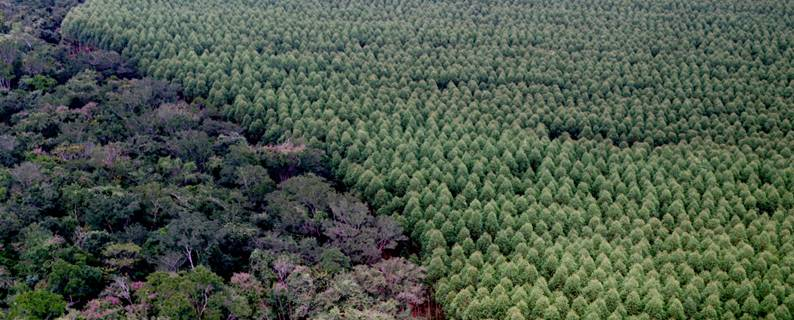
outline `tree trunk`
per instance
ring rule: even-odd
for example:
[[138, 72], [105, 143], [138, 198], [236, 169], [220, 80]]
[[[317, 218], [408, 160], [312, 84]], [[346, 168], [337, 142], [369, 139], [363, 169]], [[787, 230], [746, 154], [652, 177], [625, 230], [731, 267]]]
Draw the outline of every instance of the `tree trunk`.
[[185, 250], [187, 258], [189, 262], [192, 271], [193, 269], [194, 271], [195, 267], [192, 256], [192, 251], [190, 247], [189, 246], [185, 246]]

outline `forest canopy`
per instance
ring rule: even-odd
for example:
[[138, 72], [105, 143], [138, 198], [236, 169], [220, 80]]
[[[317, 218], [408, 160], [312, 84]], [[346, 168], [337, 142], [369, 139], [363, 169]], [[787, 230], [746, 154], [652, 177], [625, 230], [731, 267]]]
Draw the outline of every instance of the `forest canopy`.
[[[434, 295], [450, 319], [791, 319], [794, 311], [794, 154], [793, 7], [785, 0], [757, 1], [725, 0], [697, 2], [679, 0], [593, 1], [554, 0], [522, 1], [458, 0], [424, 1], [217, 0], [91, 0], [69, 12], [62, 29], [65, 40], [120, 52], [146, 75], [178, 85], [185, 96], [217, 118], [229, 120], [246, 144], [270, 150], [293, 150], [293, 140], [325, 155], [332, 176], [366, 200], [378, 216], [365, 215], [366, 206], [341, 195], [339, 202], [304, 201], [287, 180], [277, 186], [265, 182], [282, 178], [263, 160], [255, 161], [220, 136], [197, 129], [196, 111], [186, 106], [162, 106], [164, 113], [187, 114], [182, 124], [163, 123], [159, 126], [169, 143], [160, 162], [184, 184], [209, 183], [240, 186], [230, 199], [247, 199], [259, 245], [271, 251], [251, 251], [250, 261], [300, 251], [303, 264], [348, 270], [332, 279], [367, 279], [373, 273], [351, 265], [376, 266], [381, 258], [369, 244], [384, 252], [402, 239], [398, 225], [419, 245], [422, 268], [377, 266], [377, 270], [420, 270], [407, 279], [433, 284]], [[71, 192], [88, 227], [116, 230], [142, 209], [139, 199], [111, 185]], [[27, 199], [24, 190], [52, 185], [30, 161], [15, 160], [4, 181], [20, 200], [40, 202], [47, 214], [57, 193], [37, 192], [43, 199]], [[184, 282], [217, 283], [199, 264], [236, 263], [237, 256], [213, 258], [212, 252], [198, 252], [189, 270], [147, 277], [147, 288], [172, 288]], [[186, 214], [161, 223], [164, 233], [216, 229], [212, 215], [238, 212], [197, 195], [204, 217]], [[65, 275], [77, 273], [87, 281], [96, 281], [96, 273], [72, 267], [82, 262], [73, 253], [60, 264], [49, 291], [65, 292], [70, 284]], [[183, 241], [146, 241], [163, 255], [181, 248], [193, 259], [192, 248], [212, 249], [206, 237], [188, 237]], [[419, 303], [384, 288], [373, 311], [400, 315], [402, 305]], [[52, 139], [54, 126], [38, 123], [48, 118], [23, 115], [15, 125]], [[280, 272], [300, 267], [278, 260], [271, 263], [276, 279], [312, 289], [307, 280]], [[60, 103], [74, 109], [95, 98], [64, 94]], [[81, 92], [91, 75], [82, 74], [63, 89]], [[104, 145], [127, 136], [118, 128], [98, 141]], [[299, 294], [295, 305], [317, 306], [327, 300], [303, 301]], [[46, 299], [47, 293], [33, 291], [22, 300]], [[363, 240], [344, 236], [364, 225]], [[217, 148], [199, 148], [206, 140], [225, 141]], [[311, 308], [294, 311], [298, 318], [312, 318]], [[28, 230], [19, 232], [35, 239], [47, 238]], [[96, 209], [84, 204], [107, 204], [112, 210]], [[333, 252], [311, 252], [326, 245], [337, 249]], [[275, 276], [253, 273], [260, 282]], [[293, 212], [293, 200], [307, 209]], [[243, 230], [231, 240], [249, 239]], [[108, 211], [117, 216], [90, 218]], [[50, 298], [56, 310], [62, 303]], [[226, 180], [234, 171], [238, 180]], [[399, 290], [414, 292], [408, 284]]]

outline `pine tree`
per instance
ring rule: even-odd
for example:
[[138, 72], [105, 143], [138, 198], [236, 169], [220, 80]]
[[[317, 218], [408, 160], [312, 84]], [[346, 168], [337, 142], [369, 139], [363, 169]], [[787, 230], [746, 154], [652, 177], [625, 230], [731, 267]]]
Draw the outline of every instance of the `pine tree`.
[[668, 301], [667, 312], [670, 318], [675, 319], [681, 320], [682, 319], [686, 319], [686, 315], [684, 311], [683, 305], [681, 303], [677, 298], [673, 297]]
[[447, 248], [447, 243], [443, 235], [438, 229], [433, 229], [428, 231], [425, 235], [426, 243], [425, 247], [429, 250], [433, 251], [438, 248]]
[[433, 281], [440, 279], [447, 274], [447, 267], [444, 262], [447, 258], [445, 254], [435, 254], [441, 251], [434, 251], [433, 256], [430, 261], [427, 265], [427, 274], [428, 280]]
[[647, 300], [645, 303], [644, 311], [654, 319], [669, 319], [667, 314], [665, 308], [664, 302], [661, 296], [657, 292], [653, 291], [655, 293], [649, 293]]
[[630, 315], [636, 315], [640, 313], [643, 305], [640, 297], [637, 292], [631, 291], [627, 296], [624, 303], [626, 307], [627, 311]]
[[507, 315], [507, 319], [510, 320], [524, 320], [526, 319], [521, 312], [519, 308], [515, 307], [512, 307], [508, 310]]
[[758, 300], [751, 293], [745, 300], [742, 306], [742, 311], [747, 314], [754, 316], [758, 315], [758, 314], [760, 310], [760, 306]]

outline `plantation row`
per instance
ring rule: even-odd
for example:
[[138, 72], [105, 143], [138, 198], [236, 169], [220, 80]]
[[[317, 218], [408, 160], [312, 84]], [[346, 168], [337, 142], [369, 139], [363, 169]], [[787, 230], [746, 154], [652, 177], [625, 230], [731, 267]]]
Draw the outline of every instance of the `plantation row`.
[[188, 95], [204, 98], [264, 142], [300, 137], [328, 151], [339, 178], [365, 196], [381, 214], [394, 214], [422, 245], [422, 256], [438, 298], [450, 319], [615, 318], [791, 318], [794, 307], [794, 243], [791, 233], [794, 209], [792, 62], [791, 8], [785, 1], [688, 3], [684, 1], [588, 2], [558, 1], [284, 1], [149, 1], [91, 0], [68, 16], [63, 31], [74, 39], [122, 51], [149, 74], [181, 83]]
[[[791, 130], [792, 111], [784, 101], [792, 94], [789, 62], [794, 58], [790, 34], [783, 33], [792, 9], [779, 4], [764, 14], [733, 13], [746, 9], [714, 4], [699, 11], [683, 3], [668, 3], [682, 8], [621, 8], [634, 13], [626, 18], [621, 11], [599, 2], [583, 5], [561, 2], [526, 4], [471, 3], [464, 5], [399, 1], [369, 5], [353, 1], [344, 6], [303, 1], [274, 4], [240, 1], [138, 1], [131, 3], [110, 0], [96, 2], [75, 13], [66, 30], [78, 38], [129, 53], [152, 75], [180, 81], [190, 95], [207, 94], [214, 104], [234, 103], [236, 116], [250, 115], [249, 129], [256, 131], [290, 130], [283, 118], [269, 117], [270, 122], [254, 123], [266, 110], [295, 109], [294, 104], [316, 103], [323, 106], [316, 109], [346, 113], [350, 105], [363, 107], [364, 116], [372, 115], [369, 104], [385, 98], [396, 99], [412, 108], [410, 96], [425, 101], [450, 85], [475, 87], [492, 94], [479, 106], [485, 110], [522, 108], [556, 134], [563, 132], [588, 138], [600, 134], [618, 142], [648, 141], [657, 145], [704, 136], [732, 142], [747, 134], [780, 139]], [[331, 93], [344, 104], [345, 109], [336, 108]], [[288, 100], [276, 100], [283, 92]], [[718, 8], [728, 12], [711, 13]]]

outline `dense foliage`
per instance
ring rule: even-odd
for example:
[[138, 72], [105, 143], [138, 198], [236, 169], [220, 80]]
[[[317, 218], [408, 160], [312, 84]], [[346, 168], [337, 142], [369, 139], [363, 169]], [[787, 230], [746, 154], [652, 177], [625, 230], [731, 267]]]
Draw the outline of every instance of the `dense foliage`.
[[15, 29], [36, 38], [55, 44], [61, 40], [60, 27], [62, 21], [71, 8], [83, 2], [85, 0], [0, 0], [0, 30], [4, 33], [10, 30]]
[[37, 19], [19, 18], [37, 16], [37, 10], [60, 12], [74, 4], [67, 1], [60, 8], [50, 3], [32, 9], [34, 2], [22, 2], [5, 16], [11, 21], [0, 37], [4, 86], [0, 92], [0, 319], [293, 319], [407, 319], [412, 308], [426, 301], [425, 270], [401, 256], [407, 239], [395, 219], [375, 215], [353, 194], [344, 193], [320, 176], [329, 175], [325, 153], [297, 141], [274, 145], [255, 144], [245, 139], [239, 126], [222, 120], [216, 108], [180, 100], [180, 87], [159, 80], [127, 78], [135, 72], [119, 54], [67, 42], [48, 43]]
[[792, 7], [788, 1], [490, 1], [402, 1], [91, 0], [68, 16], [65, 30], [73, 39], [121, 51], [138, 62], [146, 74], [179, 82], [190, 96], [207, 95], [206, 104], [220, 107], [250, 135], [269, 142], [298, 137], [328, 151], [338, 177], [364, 194], [380, 213], [399, 212], [413, 239], [420, 240], [429, 278], [436, 281], [436, 295], [452, 319], [622, 319], [757, 319], [790, 319], [794, 310], [794, 194], [794, 136]]

